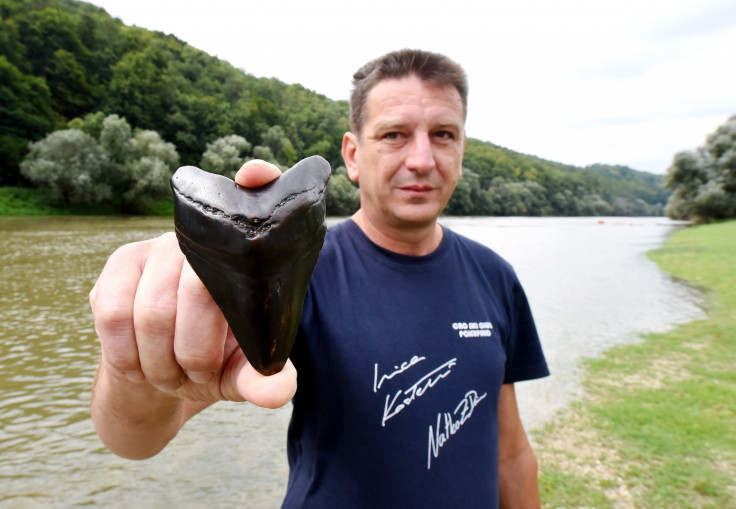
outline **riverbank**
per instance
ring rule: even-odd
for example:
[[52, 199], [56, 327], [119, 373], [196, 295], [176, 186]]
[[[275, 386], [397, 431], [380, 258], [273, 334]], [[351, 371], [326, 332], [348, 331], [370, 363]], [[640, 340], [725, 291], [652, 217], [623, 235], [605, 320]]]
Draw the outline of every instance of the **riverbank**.
[[692, 321], [665, 333], [645, 335], [640, 343], [613, 348], [601, 357], [585, 362], [584, 395], [532, 435], [540, 464], [540, 484], [544, 507], [646, 508], [675, 507], [736, 508], [736, 220], [676, 231], [661, 248], [648, 254], [665, 271], [704, 289], [709, 295], [708, 319]]
[[[113, 206], [108, 204], [92, 205], [74, 205], [64, 206], [56, 204], [51, 198], [50, 190], [41, 188], [0, 187], [0, 216], [38, 216], [95, 215], [112, 216], [118, 214]], [[147, 212], [147, 216], [173, 216], [173, 198], [168, 197], [154, 203]]]

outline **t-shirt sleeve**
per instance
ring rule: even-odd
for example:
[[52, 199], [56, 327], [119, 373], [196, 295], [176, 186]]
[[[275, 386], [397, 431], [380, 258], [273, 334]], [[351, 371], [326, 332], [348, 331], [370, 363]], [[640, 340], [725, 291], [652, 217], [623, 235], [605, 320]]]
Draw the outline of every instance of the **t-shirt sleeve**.
[[527, 297], [519, 281], [517, 279], [513, 284], [511, 296], [511, 308], [509, 312], [511, 328], [509, 341], [506, 348], [506, 363], [504, 380], [505, 384], [546, 377], [550, 374], [543, 351]]

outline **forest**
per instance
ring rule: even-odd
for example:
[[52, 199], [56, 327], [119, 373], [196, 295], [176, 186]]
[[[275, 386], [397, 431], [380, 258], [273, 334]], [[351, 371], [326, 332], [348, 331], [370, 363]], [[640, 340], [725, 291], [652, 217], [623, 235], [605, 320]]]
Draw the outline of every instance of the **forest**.
[[[118, 213], [145, 213], [154, 202], [167, 197], [169, 176], [180, 165], [193, 165], [230, 176], [247, 158], [267, 159], [286, 169], [305, 156], [317, 154], [329, 160], [334, 172], [328, 188], [328, 215], [348, 215], [359, 205], [359, 188], [347, 177], [340, 154], [342, 134], [348, 130], [348, 102], [335, 101], [299, 85], [258, 77], [182, 42], [176, 36], [125, 25], [94, 5], [74, 0], [0, 0], [0, 187], [46, 187], [59, 204], [112, 203]], [[664, 177], [620, 166], [598, 164], [581, 168], [515, 152], [487, 141], [468, 139], [463, 176], [445, 212], [451, 215], [662, 215], [671, 194]]]

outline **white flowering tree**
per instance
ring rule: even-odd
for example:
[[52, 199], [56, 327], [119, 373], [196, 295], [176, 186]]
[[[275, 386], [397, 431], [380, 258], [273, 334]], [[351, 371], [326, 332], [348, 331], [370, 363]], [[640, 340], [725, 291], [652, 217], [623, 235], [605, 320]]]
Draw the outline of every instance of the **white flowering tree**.
[[54, 199], [64, 204], [77, 204], [100, 203], [111, 197], [112, 189], [106, 177], [112, 166], [107, 153], [93, 137], [77, 128], [50, 133], [44, 139], [30, 145], [30, 151], [20, 166], [22, 175], [32, 182], [49, 188]]
[[251, 149], [251, 144], [243, 137], [235, 134], [219, 138], [207, 145], [200, 164], [202, 169], [209, 172], [223, 175], [229, 178], [234, 178], [235, 174], [245, 161]]
[[[134, 132], [124, 118], [114, 115], [106, 116], [100, 125], [99, 113], [73, 121], [74, 128], [54, 132], [38, 142], [31, 144], [29, 153], [21, 165], [21, 174], [36, 184], [49, 187], [54, 198], [64, 204], [86, 204], [110, 202], [125, 212], [142, 213], [157, 199], [169, 193], [169, 179], [179, 163], [179, 157], [173, 144], [165, 142], [156, 132], [140, 130]], [[99, 133], [98, 140], [92, 133]]]
[[668, 168], [666, 186], [674, 191], [667, 205], [667, 216], [677, 219], [692, 219], [699, 222], [736, 217], [736, 114], [707, 137], [705, 145], [694, 151], [681, 152], [675, 155], [672, 165]]

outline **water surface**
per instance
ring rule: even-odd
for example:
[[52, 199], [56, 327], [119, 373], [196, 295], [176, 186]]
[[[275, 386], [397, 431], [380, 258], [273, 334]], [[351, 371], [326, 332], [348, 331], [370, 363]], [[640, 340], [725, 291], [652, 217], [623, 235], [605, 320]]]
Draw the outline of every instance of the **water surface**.
[[[160, 455], [142, 462], [123, 460], [108, 452], [96, 438], [89, 416], [89, 392], [100, 353], [87, 301], [88, 294], [107, 257], [119, 245], [156, 236], [173, 228], [170, 219], [72, 218], [0, 218], [0, 459], [0, 507], [70, 507], [84, 505], [115, 507], [279, 507], [287, 476], [284, 440], [290, 409], [264, 410], [245, 404], [220, 404], [195, 417]], [[446, 218], [443, 223], [495, 249], [513, 264], [527, 291], [553, 375], [545, 380], [519, 384], [520, 407], [527, 428], [536, 426], [577, 393], [577, 362], [618, 343], [636, 341], [640, 332], [657, 331], [702, 316], [700, 295], [658, 270], [643, 253], [658, 246], [677, 225], [662, 218], [627, 219], [613, 218]]]
[[702, 295], [697, 290], [661, 271], [646, 256], [646, 252], [661, 246], [668, 235], [684, 224], [661, 218], [514, 218], [450, 219], [445, 222], [456, 230], [490, 247], [506, 258], [515, 268], [528, 296], [552, 375], [545, 379], [517, 384], [517, 391], [522, 418], [528, 428], [536, 427], [579, 392], [579, 361], [585, 357], [592, 357], [615, 345], [637, 341], [642, 333], [666, 331], [676, 325], [704, 316]]

